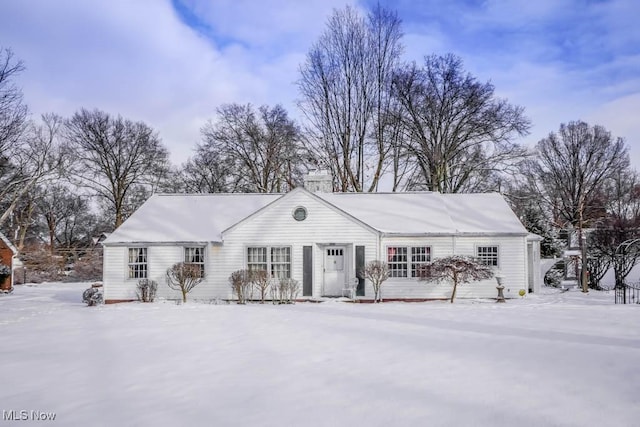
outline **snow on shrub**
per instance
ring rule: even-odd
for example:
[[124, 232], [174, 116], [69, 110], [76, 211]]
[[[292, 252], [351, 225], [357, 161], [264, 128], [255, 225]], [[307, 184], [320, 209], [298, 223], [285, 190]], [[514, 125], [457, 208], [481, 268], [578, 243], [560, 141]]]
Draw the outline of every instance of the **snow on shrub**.
[[439, 282], [444, 281], [452, 281], [453, 287], [450, 302], [453, 303], [459, 283], [466, 283], [488, 279], [494, 276], [494, 271], [475, 257], [455, 255], [437, 259], [422, 266], [418, 270], [418, 275], [420, 280]]
[[94, 306], [103, 303], [103, 295], [101, 289], [97, 287], [92, 286], [83, 292], [83, 302], [90, 306]]
[[11, 275], [11, 269], [9, 266], [2, 263], [0, 263], [0, 281]]

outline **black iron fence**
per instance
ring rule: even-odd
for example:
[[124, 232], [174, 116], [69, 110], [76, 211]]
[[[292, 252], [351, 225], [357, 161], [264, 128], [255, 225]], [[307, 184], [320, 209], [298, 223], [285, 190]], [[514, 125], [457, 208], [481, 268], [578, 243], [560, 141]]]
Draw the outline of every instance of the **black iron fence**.
[[622, 283], [623, 284], [616, 286], [614, 290], [615, 292], [615, 304], [640, 304], [640, 285], [631, 285]]

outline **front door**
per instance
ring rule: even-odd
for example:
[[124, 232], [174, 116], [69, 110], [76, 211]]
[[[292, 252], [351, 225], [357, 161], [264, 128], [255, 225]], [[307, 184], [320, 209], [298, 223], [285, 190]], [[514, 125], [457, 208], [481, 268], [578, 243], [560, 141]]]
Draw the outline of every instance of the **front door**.
[[324, 285], [324, 296], [341, 296], [345, 283], [345, 248], [336, 246], [325, 247]]

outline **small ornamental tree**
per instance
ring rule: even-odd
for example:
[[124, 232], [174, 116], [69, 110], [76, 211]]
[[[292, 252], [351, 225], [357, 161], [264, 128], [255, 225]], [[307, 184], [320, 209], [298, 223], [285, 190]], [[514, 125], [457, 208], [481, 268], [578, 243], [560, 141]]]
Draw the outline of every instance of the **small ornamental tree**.
[[372, 284], [374, 292], [374, 302], [381, 302], [381, 288], [383, 283], [387, 280], [389, 276], [388, 265], [384, 262], [378, 260], [374, 260], [366, 264], [361, 274], [363, 275], [365, 279], [369, 280]]
[[175, 264], [167, 270], [166, 277], [168, 286], [172, 289], [181, 291], [182, 295], [182, 300], [185, 304], [187, 301], [186, 295], [203, 280], [204, 276], [199, 265], [195, 264], [181, 262]]
[[493, 277], [494, 273], [490, 266], [486, 265], [475, 257], [455, 255], [437, 259], [420, 267], [418, 270], [419, 280], [438, 282], [445, 281], [452, 281], [453, 287], [450, 302], [453, 303], [456, 295], [457, 287], [459, 283], [466, 283], [488, 279]]

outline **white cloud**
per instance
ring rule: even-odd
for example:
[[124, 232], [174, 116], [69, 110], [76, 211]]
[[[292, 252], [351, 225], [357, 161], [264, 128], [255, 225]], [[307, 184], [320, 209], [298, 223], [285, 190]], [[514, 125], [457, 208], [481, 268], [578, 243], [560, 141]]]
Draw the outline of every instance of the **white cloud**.
[[[53, 111], [68, 116], [81, 107], [97, 108], [136, 120], [143, 120], [159, 131], [177, 163], [184, 161], [200, 138], [199, 129], [206, 120], [214, 117], [215, 109], [223, 103], [283, 104], [294, 118], [298, 69], [312, 43], [317, 39], [333, 9], [345, 7], [346, 0], [275, 0], [258, 2], [247, 0], [186, 0], [182, 2], [205, 24], [201, 33], [185, 24], [168, 0], [105, 1], [43, 0], [3, 0], [0, 6], [0, 41], [26, 62], [27, 69], [19, 78], [27, 101], [35, 114]], [[578, 119], [598, 122], [633, 145], [640, 130], [634, 123], [640, 81], [635, 70], [640, 66], [639, 29], [633, 12], [638, 8], [629, 0], [618, 0], [593, 6], [589, 13], [605, 31], [598, 35], [599, 47], [607, 54], [590, 66], [575, 65], [571, 58], [559, 56], [560, 46], [549, 42], [548, 34], [530, 30], [544, 28], [548, 21], [568, 12], [572, 5], [551, 1], [523, 3], [515, 0], [507, 2], [488, 2], [481, 8], [455, 2], [445, 7], [448, 12], [459, 10], [459, 15], [438, 13], [440, 4], [415, 6], [414, 2], [398, 2], [405, 29], [406, 59], [420, 60], [425, 54], [453, 52], [461, 56], [467, 69], [481, 80], [493, 80], [497, 94], [525, 107], [534, 124], [532, 135], [523, 141], [530, 144], [556, 130], [560, 123]], [[499, 37], [502, 30], [517, 31], [517, 42]], [[594, 37], [586, 33], [584, 39], [567, 39], [567, 43], [588, 44]]]

